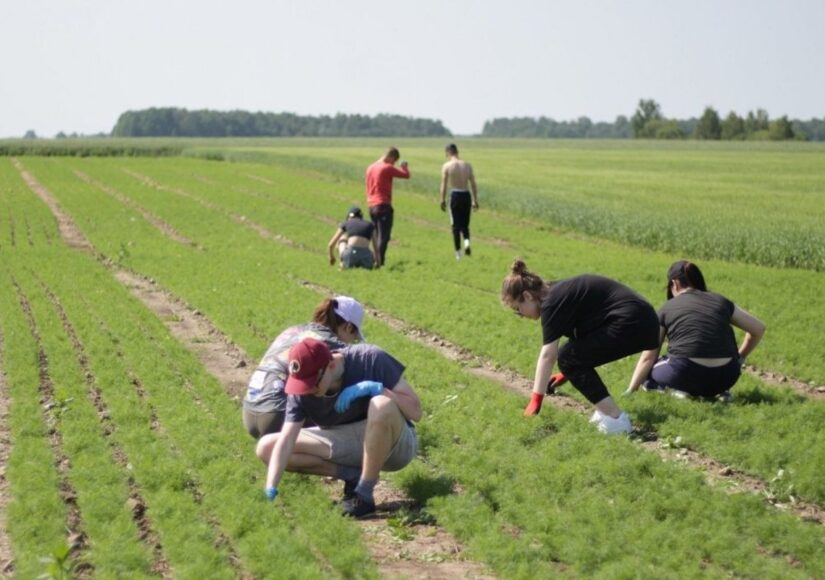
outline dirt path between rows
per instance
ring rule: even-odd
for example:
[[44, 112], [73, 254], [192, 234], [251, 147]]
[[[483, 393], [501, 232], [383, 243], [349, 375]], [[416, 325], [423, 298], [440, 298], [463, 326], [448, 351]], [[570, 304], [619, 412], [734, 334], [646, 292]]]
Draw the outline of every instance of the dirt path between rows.
[[10, 395], [7, 387], [5, 371], [2, 365], [5, 349], [4, 336], [0, 328], [0, 577], [13, 577], [15, 568], [14, 560], [7, 528], [7, 513], [9, 497], [9, 486], [6, 477], [6, 472], [11, 451], [11, 445], [10, 428], [8, 423]]
[[[245, 392], [251, 366], [255, 363], [242, 349], [233, 343], [202, 314], [171, 293], [163, 290], [152, 280], [118, 267], [97, 252], [72, 220], [61, 208], [52, 194], [16, 161], [16, 166], [33, 192], [47, 204], [57, 219], [61, 235], [69, 246], [88, 252], [98, 258], [131, 293], [139, 299], [163, 321], [175, 338], [196, 354], [204, 367], [220, 381], [232, 398], [239, 401]], [[359, 521], [368, 548], [381, 576], [385, 578], [440, 579], [465, 578], [494, 578], [493, 574], [480, 563], [465, 560], [463, 546], [442, 528], [431, 524], [404, 526], [407, 533], [403, 539], [398, 538], [390, 521], [401, 507], [417, 509], [411, 499], [385, 482], [381, 482], [376, 489], [376, 501], [381, 504], [375, 517]], [[147, 182], [155, 187], [166, 187], [152, 182]], [[282, 236], [271, 235], [277, 240]]]

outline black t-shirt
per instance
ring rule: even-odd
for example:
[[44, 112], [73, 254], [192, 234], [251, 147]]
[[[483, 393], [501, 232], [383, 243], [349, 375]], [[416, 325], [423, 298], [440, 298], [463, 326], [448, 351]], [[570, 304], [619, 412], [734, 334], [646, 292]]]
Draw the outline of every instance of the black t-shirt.
[[735, 307], [731, 301], [718, 294], [696, 290], [689, 290], [667, 301], [660, 309], [659, 316], [660, 325], [665, 328], [668, 344], [668, 352], [671, 356], [704, 358], [733, 357], [737, 356], [738, 350], [733, 330], [730, 323]]
[[554, 282], [541, 303], [541, 319], [544, 344], [550, 344], [561, 337], [580, 338], [612, 321], [637, 317], [641, 309], [649, 308], [652, 317], [653, 309], [642, 296], [621, 283], [599, 275], [586, 274]]
[[350, 236], [356, 236], [371, 239], [374, 229], [374, 223], [362, 219], [352, 218], [341, 224], [340, 228]]
[[[393, 357], [378, 347], [368, 344], [357, 344], [344, 348], [340, 352], [344, 357], [344, 372], [342, 378], [342, 389], [361, 381], [368, 380], [379, 382], [387, 389], [391, 390], [396, 387], [403, 374], [405, 367]], [[319, 397], [312, 395], [288, 395], [285, 422], [298, 422], [309, 419], [322, 428], [332, 427], [336, 425], [356, 422], [366, 419], [370, 397], [363, 397], [355, 399], [344, 413], [339, 414], [334, 407], [340, 391], [331, 396]]]

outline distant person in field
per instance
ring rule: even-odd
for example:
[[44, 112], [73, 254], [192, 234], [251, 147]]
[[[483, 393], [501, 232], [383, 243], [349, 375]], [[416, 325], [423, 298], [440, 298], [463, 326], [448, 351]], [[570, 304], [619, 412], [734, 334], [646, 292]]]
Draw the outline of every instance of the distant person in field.
[[[655, 310], [643, 297], [617, 281], [597, 275], [587, 274], [556, 281], [547, 281], [528, 271], [524, 261], [515, 260], [502, 284], [501, 300], [519, 316], [541, 321], [543, 340], [536, 367], [532, 398], [524, 412], [525, 416], [538, 415], [548, 388], [568, 379], [596, 408], [591, 420], [603, 434], [628, 433], [633, 429], [628, 416], [617, 405], [594, 368], [653, 347], [658, 344], [658, 322]], [[550, 376], [557, 361], [561, 374]], [[562, 336], [568, 337], [567, 343], [560, 346]]]
[[401, 161], [399, 169], [394, 166], [400, 158], [400, 154], [397, 148], [391, 146], [384, 155], [368, 167], [365, 174], [366, 192], [370, 218], [376, 228], [376, 242], [378, 249], [375, 256], [376, 267], [381, 268], [385, 263], [386, 252], [391, 236], [394, 211], [392, 205], [392, 196], [393, 178], [410, 179], [407, 161]]
[[361, 330], [364, 314], [363, 306], [351, 297], [338, 296], [323, 301], [315, 308], [311, 323], [289, 327], [278, 335], [270, 345], [250, 379], [243, 402], [243, 423], [249, 434], [257, 439], [267, 434], [280, 431], [283, 424], [287, 401], [284, 387], [288, 374], [287, 355], [291, 347], [307, 337], [324, 341], [331, 350], [339, 350], [359, 340], [363, 341]]
[[[730, 390], [739, 379], [745, 359], [758, 345], [765, 333], [765, 324], [725, 297], [708, 291], [701, 270], [692, 262], [681, 260], [672, 264], [667, 273], [667, 300], [658, 313], [660, 331], [657, 346], [642, 353], [631, 379], [627, 392], [632, 393], [642, 386], [643, 390], [658, 391], [670, 386], [676, 396], [693, 396], [710, 399], [718, 397], [725, 402], [730, 399]], [[741, 346], [737, 346], [732, 326], [742, 329], [745, 333]], [[668, 343], [667, 355], [658, 359], [661, 346], [666, 338]]]
[[454, 144], [448, 144], [444, 150], [448, 159], [442, 167], [442, 173], [440, 189], [441, 199], [440, 206], [443, 212], [447, 210], [446, 194], [448, 187], [451, 191], [450, 196], [449, 208], [456, 259], [461, 259], [461, 235], [464, 239], [464, 252], [466, 256], [471, 256], [470, 233], [469, 227], [471, 214], [471, 208], [476, 211], [479, 207], [477, 187], [472, 166], [467, 162], [459, 158], [458, 147]]
[[[422, 412], [419, 397], [403, 377], [405, 367], [388, 353], [373, 345], [357, 344], [333, 353], [324, 342], [308, 338], [289, 349], [289, 374], [285, 388], [288, 397], [285, 423], [281, 433], [264, 436], [257, 444], [257, 456], [268, 466], [264, 494], [272, 501], [278, 494], [278, 486], [285, 470], [334, 477], [344, 481], [343, 513], [355, 517], [362, 517], [375, 511], [374, 490], [381, 471], [397, 471], [409, 464], [416, 456], [418, 444], [414, 423], [421, 418]], [[306, 421], [312, 421], [315, 427], [305, 427]]]
[[374, 233], [375, 225], [363, 219], [363, 215], [360, 207], [353, 207], [348, 211], [346, 221], [339, 226], [328, 244], [329, 260], [330, 265], [335, 265], [336, 261], [335, 253], [336, 247], [339, 253], [340, 267], [344, 269], [353, 268], [361, 268], [372, 269], [374, 264], [374, 253], [378, 253]]

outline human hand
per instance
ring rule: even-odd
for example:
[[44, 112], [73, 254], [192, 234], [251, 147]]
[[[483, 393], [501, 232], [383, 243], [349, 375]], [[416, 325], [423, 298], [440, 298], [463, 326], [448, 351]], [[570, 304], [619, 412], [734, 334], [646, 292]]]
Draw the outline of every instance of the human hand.
[[441, 211], [446, 211], [446, 203], [445, 201], [441, 201], [440, 206]]
[[525, 409], [523, 413], [524, 417], [538, 415], [540, 411], [544, 396], [543, 394], [533, 392], [531, 397], [531, 401]]
[[744, 367], [746, 365], [747, 357], [748, 356], [739, 355], [738, 358], [738, 363], [740, 367]]
[[473, 210], [477, 210], [479, 209], [479, 205], [477, 201], [473, 201], [475, 202], [472, 202], [472, 208]]
[[331, 266], [335, 265], [336, 261], [335, 257], [331, 255], [329, 257], [329, 265]]
[[629, 396], [635, 393], [635, 392], [637, 390], [632, 387], [628, 387], [621, 395], [622, 397]]
[[350, 406], [353, 400], [364, 397], [371, 397], [379, 395], [383, 392], [384, 386], [379, 382], [366, 380], [347, 387], [342, 390], [337, 399], [335, 405], [336, 412], [341, 413], [345, 412]]
[[548, 385], [548, 393], [554, 392], [556, 388], [567, 382], [567, 377], [563, 373], [559, 372], [554, 374], [549, 378]]
[[267, 487], [265, 490], [265, 496], [268, 501], [274, 501], [278, 494], [279, 493], [276, 487]]
[[408, 162], [404, 160], [403, 159], [400, 163], [400, 167], [406, 169], [408, 166]]

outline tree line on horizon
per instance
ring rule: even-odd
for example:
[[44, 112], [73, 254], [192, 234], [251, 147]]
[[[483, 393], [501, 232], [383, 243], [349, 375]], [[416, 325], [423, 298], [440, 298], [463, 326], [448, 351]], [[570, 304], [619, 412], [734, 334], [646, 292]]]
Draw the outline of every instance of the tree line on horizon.
[[111, 133], [113, 137], [342, 137], [405, 137], [452, 136], [441, 121], [386, 114], [371, 116], [355, 114], [343, 114], [315, 116], [304, 116], [291, 113], [273, 113], [240, 111], [190, 110], [180, 108], [151, 108], [143, 110], [126, 112], [120, 115]]
[[485, 122], [481, 136], [486, 137], [623, 139], [628, 138], [662, 139], [739, 140], [806, 140], [825, 141], [825, 118], [806, 121], [788, 119], [787, 115], [772, 120], [764, 109], [749, 112], [743, 117], [732, 111], [723, 119], [713, 107], [706, 107], [701, 117], [681, 120], [665, 118], [659, 105], [654, 99], [641, 99], [632, 118], [621, 115], [613, 122], [594, 122], [585, 116], [572, 121], [559, 121], [546, 117], [533, 118], [529, 117], [498, 118]]

